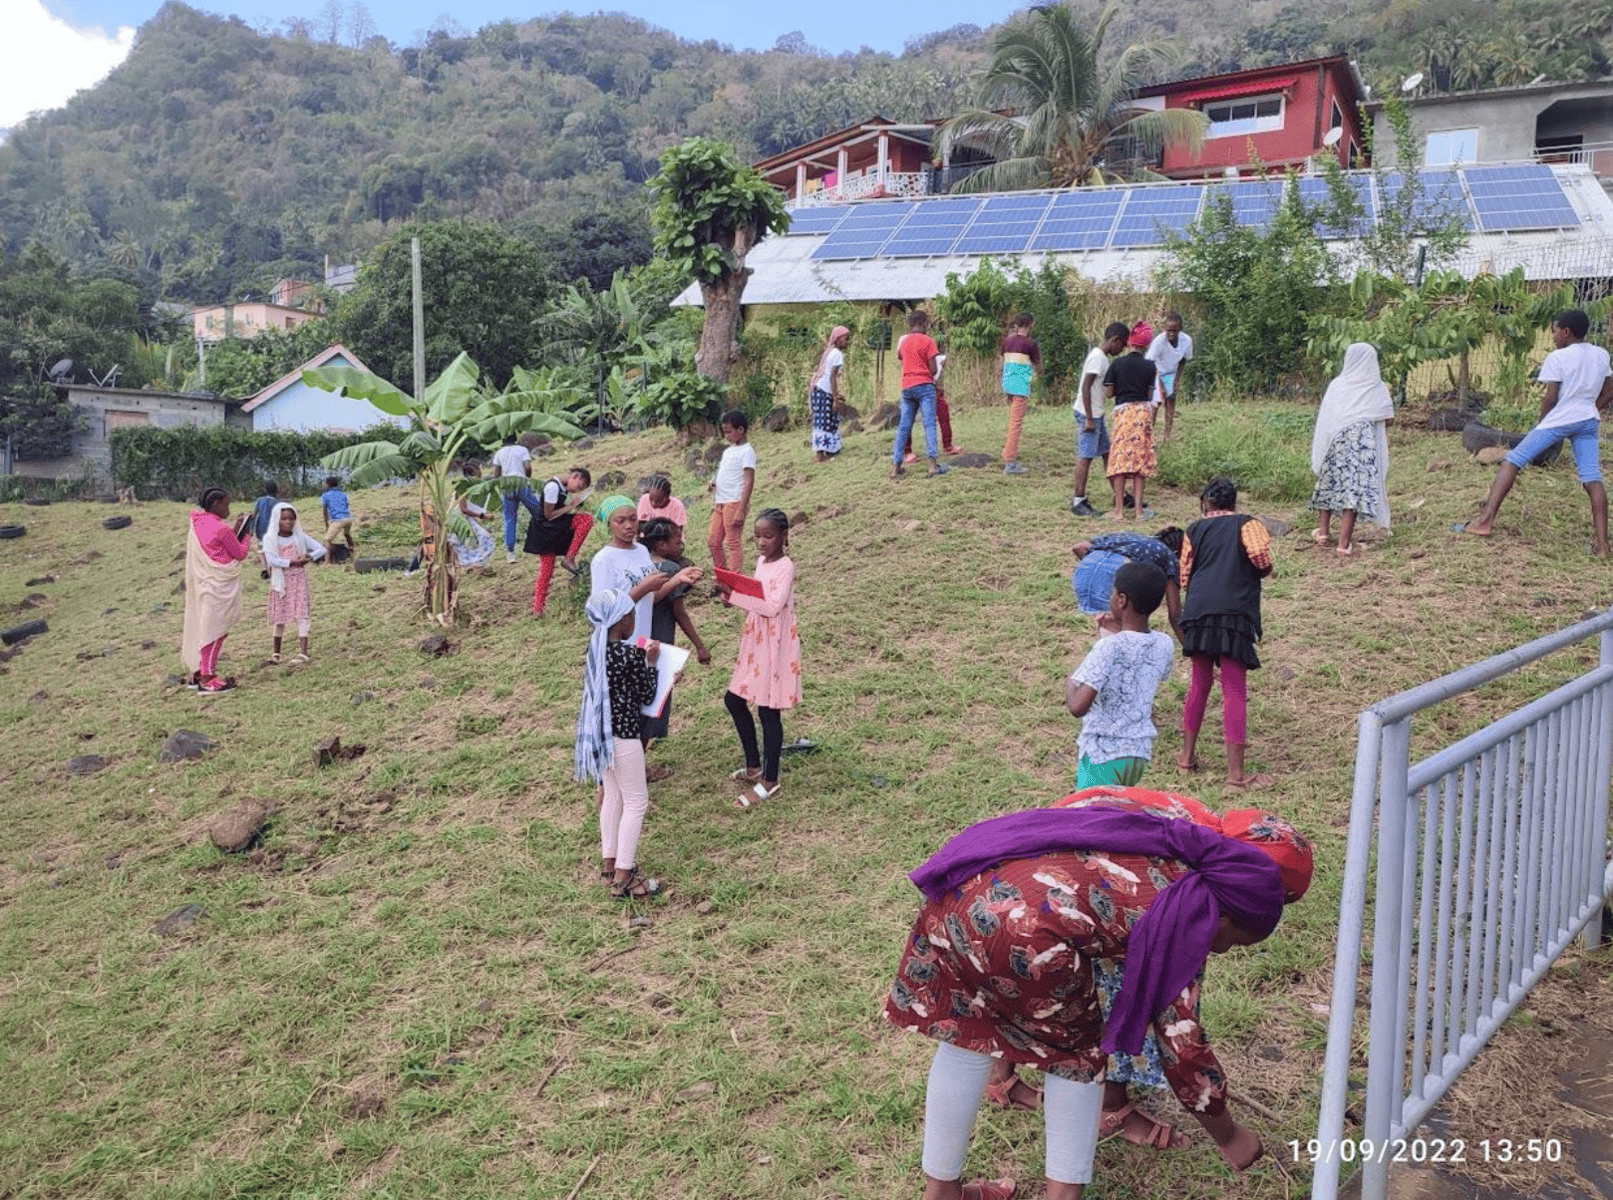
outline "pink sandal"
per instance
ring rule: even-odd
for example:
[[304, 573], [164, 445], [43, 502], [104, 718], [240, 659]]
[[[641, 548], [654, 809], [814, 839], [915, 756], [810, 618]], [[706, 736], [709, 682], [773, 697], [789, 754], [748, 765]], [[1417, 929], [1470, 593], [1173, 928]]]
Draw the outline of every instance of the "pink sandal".
[[[1017, 1073], [1000, 1082], [988, 1082], [985, 1093], [987, 1098], [998, 1107], [1008, 1110], [1017, 1109], [1035, 1111], [1041, 1107], [1043, 1093], [1018, 1077]], [[1032, 1095], [1033, 1099], [1029, 1102], [1013, 1098], [1013, 1091], [1016, 1085], [1023, 1085]]]
[[[964, 1185], [962, 1191], [964, 1200], [1012, 1200], [1018, 1190], [1016, 1181], [1006, 1178], [990, 1180], [976, 1180]], [[974, 1196], [970, 1196], [970, 1188], [975, 1189]]]

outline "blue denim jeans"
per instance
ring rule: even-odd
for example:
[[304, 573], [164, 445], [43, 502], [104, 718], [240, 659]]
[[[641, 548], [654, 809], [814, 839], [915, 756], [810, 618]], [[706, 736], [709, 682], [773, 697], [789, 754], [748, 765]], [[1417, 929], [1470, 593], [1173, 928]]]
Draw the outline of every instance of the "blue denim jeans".
[[902, 464], [903, 450], [909, 443], [917, 410], [922, 409], [927, 450], [927, 455], [932, 461], [938, 459], [938, 439], [936, 393], [935, 386], [931, 383], [903, 389], [899, 427], [893, 452], [893, 461], [899, 468]]
[[528, 485], [513, 493], [506, 493], [503, 497], [504, 539], [507, 551], [513, 551], [516, 540], [520, 510], [523, 506], [541, 520], [544, 511], [535, 494]]
[[1544, 429], [1537, 427], [1531, 430], [1521, 442], [1506, 455], [1506, 461], [1521, 470], [1559, 441], [1567, 438], [1571, 443], [1580, 482], [1586, 484], [1601, 481], [1599, 450], [1599, 418], [1593, 418], [1573, 424]]

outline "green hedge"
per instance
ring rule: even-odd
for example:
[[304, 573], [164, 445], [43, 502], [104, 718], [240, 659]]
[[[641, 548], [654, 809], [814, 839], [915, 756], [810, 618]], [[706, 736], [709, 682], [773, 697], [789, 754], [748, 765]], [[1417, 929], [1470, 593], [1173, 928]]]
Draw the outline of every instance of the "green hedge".
[[262, 432], [231, 426], [130, 427], [113, 430], [110, 440], [113, 478], [119, 487], [134, 486], [143, 498], [195, 499], [203, 487], [217, 485], [244, 499], [257, 496], [264, 481], [272, 479], [295, 494], [318, 491], [329, 470], [319, 465], [322, 457], [351, 445], [376, 440], [397, 440], [402, 435], [396, 426], [384, 424], [353, 434]]

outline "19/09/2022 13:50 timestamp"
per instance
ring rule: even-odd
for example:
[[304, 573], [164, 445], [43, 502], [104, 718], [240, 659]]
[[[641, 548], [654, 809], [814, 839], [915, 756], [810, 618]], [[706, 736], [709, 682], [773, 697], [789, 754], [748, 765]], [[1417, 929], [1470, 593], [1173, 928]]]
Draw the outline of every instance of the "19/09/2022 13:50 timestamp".
[[1293, 1163], [1358, 1163], [1381, 1162], [1436, 1166], [1446, 1164], [1491, 1163], [1556, 1163], [1563, 1159], [1561, 1140], [1554, 1138], [1498, 1138], [1476, 1140], [1429, 1138], [1396, 1138], [1375, 1142], [1369, 1139], [1344, 1139], [1335, 1143], [1325, 1143], [1317, 1139], [1305, 1141], [1291, 1140], [1288, 1145]]

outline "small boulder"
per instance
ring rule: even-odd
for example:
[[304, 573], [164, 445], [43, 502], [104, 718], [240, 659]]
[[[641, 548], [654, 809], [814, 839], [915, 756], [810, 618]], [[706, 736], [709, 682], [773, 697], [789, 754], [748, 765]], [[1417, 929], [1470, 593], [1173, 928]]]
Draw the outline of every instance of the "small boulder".
[[955, 456], [948, 460], [950, 466], [955, 468], [978, 469], [995, 465], [997, 460], [991, 455], [981, 452], [971, 452]]
[[445, 634], [436, 634], [422, 640], [417, 647], [420, 653], [433, 657], [439, 657], [454, 653], [455, 646]]
[[596, 445], [595, 439], [589, 437], [585, 437], [576, 441], [572, 445], [572, 449], [580, 451], [592, 450]]
[[720, 460], [727, 444], [724, 440], [714, 438], [706, 446], [702, 456], [706, 467], [714, 467]]
[[48, 602], [48, 597], [41, 593], [29, 593], [18, 605], [19, 610], [29, 610], [37, 608]]
[[324, 767], [339, 761], [349, 761], [363, 755], [367, 748], [364, 744], [343, 747], [339, 735], [334, 735], [317, 743], [312, 753], [315, 767]]
[[843, 422], [840, 428], [843, 434], [858, 433], [863, 432], [864, 428], [862, 422], [858, 419], [854, 418], [849, 421]]
[[900, 411], [898, 406], [889, 402], [883, 402], [866, 423], [866, 428], [875, 431], [883, 431], [894, 430], [900, 422]]
[[847, 422], [860, 420], [862, 414], [858, 409], [848, 403], [842, 405], [840, 413], [843, 428]]
[[154, 931], [158, 936], [167, 937], [176, 936], [186, 931], [198, 919], [207, 913], [206, 909], [198, 904], [188, 904], [167, 914], [156, 923]]
[[93, 774], [110, 765], [110, 760], [102, 756], [93, 754], [76, 756], [70, 759], [67, 763], [65, 769], [69, 775], [82, 776]]
[[1293, 531], [1294, 527], [1292, 523], [1279, 518], [1262, 516], [1259, 519], [1271, 537], [1280, 538], [1285, 536]]
[[159, 752], [159, 761], [170, 762], [201, 759], [206, 751], [216, 747], [217, 743], [202, 733], [182, 729], [176, 731], [165, 739]]
[[809, 520], [809, 514], [804, 510], [799, 510], [789, 517], [791, 529], [798, 529], [806, 525]]
[[1475, 461], [1482, 465], [1496, 465], [1504, 461], [1509, 452], [1509, 448], [1497, 445], [1481, 447], [1474, 455]]
[[246, 798], [215, 818], [209, 828], [209, 836], [214, 846], [226, 853], [236, 853], [248, 849], [259, 837], [263, 828], [276, 806], [267, 800], [255, 798]]
[[30, 587], [51, 584], [57, 582], [57, 577], [53, 574], [47, 574], [47, 575], [31, 578], [26, 581], [25, 585]]
[[595, 488], [602, 492], [609, 492], [626, 484], [626, 474], [620, 470], [613, 470], [600, 475], [595, 481]]
[[762, 421], [763, 428], [770, 432], [779, 433], [789, 429], [791, 425], [791, 414], [789, 408], [785, 406], [776, 406], [766, 414]]
[[1429, 461], [1427, 468], [1427, 473], [1436, 473], [1446, 471], [1451, 469], [1453, 465], [1449, 460], [1436, 458]]
[[533, 452], [537, 457], [544, 458], [554, 455], [557, 449], [551, 444], [544, 444], [536, 447]]

